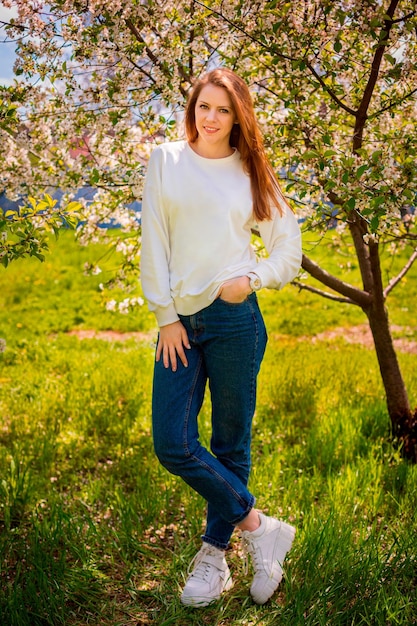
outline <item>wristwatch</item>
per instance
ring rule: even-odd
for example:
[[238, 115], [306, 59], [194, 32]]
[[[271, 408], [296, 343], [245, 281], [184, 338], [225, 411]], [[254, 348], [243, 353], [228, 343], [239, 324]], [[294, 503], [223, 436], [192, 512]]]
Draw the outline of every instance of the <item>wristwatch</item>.
[[250, 283], [250, 287], [252, 291], [256, 291], [260, 290], [262, 286], [262, 282], [258, 275], [255, 273], [250, 272], [246, 275], [249, 277]]

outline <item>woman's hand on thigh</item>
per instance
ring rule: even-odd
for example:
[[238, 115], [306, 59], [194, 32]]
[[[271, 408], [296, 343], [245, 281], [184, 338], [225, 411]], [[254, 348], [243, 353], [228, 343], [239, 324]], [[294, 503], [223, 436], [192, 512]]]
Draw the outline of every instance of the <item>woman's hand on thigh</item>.
[[185, 367], [187, 367], [188, 363], [184, 348], [190, 349], [191, 348], [186, 330], [181, 322], [178, 321], [160, 328], [158, 344], [156, 352], [156, 361], [159, 361], [162, 355], [163, 364], [166, 369], [170, 367], [174, 373], [177, 369], [177, 356]]

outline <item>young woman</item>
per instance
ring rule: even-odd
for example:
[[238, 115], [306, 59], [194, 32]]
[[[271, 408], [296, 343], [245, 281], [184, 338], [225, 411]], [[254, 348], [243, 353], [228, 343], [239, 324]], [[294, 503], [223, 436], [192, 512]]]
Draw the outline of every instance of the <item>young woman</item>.
[[[181, 600], [185, 605], [206, 606], [233, 585], [225, 554], [235, 527], [239, 528], [253, 562], [254, 576], [250, 591], [254, 601], [260, 605], [270, 598], [282, 579], [282, 564], [296, 534], [293, 527], [255, 509], [255, 498], [247, 487], [250, 468], [251, 425], [255, 407], [257, 377], [266, 346], [267, 336], [256, 293], [260, 288], [281, 288], [296, 276], [301, 263], [301, 239], [297, 221], [284, 199], [265, 153], [249, 90], [244, 81], [228, 68], [218, 68], [204, 75], [194, 86], [185, 111], [186, 140], [159, 145], [151, 154], [143, 193], [141, 276], [144, 294], [159, 326], [154, 375], [152, 409], [154, 446], [157, 457], [166, 469], [182, 478], [207, 501], [207, 516], [202, 546], [193, 562], [194, 567], [183, 589]], [[208, 380], [212, 409], [212, 434], [209, 452], [199, 441], [198, 418]], [[269, 257], [258, 261], [251, 246], [251, 229], [257, 226]]]

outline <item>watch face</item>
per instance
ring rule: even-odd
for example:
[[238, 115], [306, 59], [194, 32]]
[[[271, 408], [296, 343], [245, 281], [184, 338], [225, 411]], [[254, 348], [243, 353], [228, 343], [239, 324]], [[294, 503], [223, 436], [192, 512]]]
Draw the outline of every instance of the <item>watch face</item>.
[[255, 278], [250, 281], [250, 285], [252, 289], [257, 290], [259, 290], [261, 286], [261, 281], [259, 278]]

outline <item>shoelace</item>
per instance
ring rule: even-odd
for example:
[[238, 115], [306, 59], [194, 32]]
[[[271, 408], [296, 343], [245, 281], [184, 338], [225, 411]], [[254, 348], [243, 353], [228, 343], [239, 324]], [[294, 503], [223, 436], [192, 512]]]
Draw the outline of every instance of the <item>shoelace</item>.
[[203, 580], [205, 581], [212, 565], [212, 564], [205, 561], [204, 557], [209, 555], [212, 556], [216, 556], [208, 548], [203, 551], [199, 551], [194, 557], [190, 563], [188, 568], [187, 573], [192, 576], [199, 580]]
[[251, 543], [249, 538], [244, 536], [243, 535], [242, 540], [243, 555], [244, 563], [244, 574], [247, 575], [249, 570], [249, 560], [248, 556], [250, 551], [250, 545]]
[[253, 541], [251, 537], [247, 536], [242, 537], [244, 564], [244, 572], [247, 576], [249, 567], [249, 562], [248, 555], [251, 554], [253, 568], [256, 573], [260, 567], [259, 563], [260, 555], [259, 551], [256, 550], [253, 545]]

